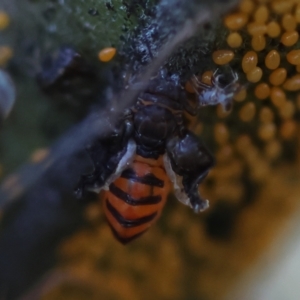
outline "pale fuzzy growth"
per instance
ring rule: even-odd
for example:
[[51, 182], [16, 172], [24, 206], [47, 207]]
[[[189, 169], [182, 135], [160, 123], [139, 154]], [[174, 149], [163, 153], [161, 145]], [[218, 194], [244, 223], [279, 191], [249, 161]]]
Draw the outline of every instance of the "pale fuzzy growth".
[[194, 209], [195, 212], [203, 211], [206, 210], [209, 206], [209, 201], [206, 199], [201, 208], [200, 207], [196, 207], [196, 208], [192, 206], [190, 199], [184, 190], [184, 187], [182, 181], [182, 176], [180, 176], [173, 171], [169, 157], [165, 154], [163, 157], [165, 169], [172, 183], [173, 183], [174, 193], [177, 199], [182, 203]]
[[132, 163], [136, 149], [136, 144], [133, 140], [129, 140], [127, 147], [126, 152], [122, 158], [119, 162], [117, 167], [115, 171], [106, 181], [104, 185], [100, 187], [96, 186], [91, 188], [89, 188], [89, 190], [99, 194], [101, 190], [109, 190], [109, 185], [116, 180], [127, 167]]
[[221, 104], [224, 110], [228, 111], [231, 107], [232, 101], [235, 94], [241, 89], [241, 85], [238, 82], [238, 76], [236, 72], [231, 71], [232, 80], [228, 84], [224, 84], [223, 80], [225, 76], [224, 74], [218, 74], [218, 68], [214, 73], [212, 77], [212, 86], [203, 83], [194, 76], [192, 80], [196, 91], [198, 95], [198, 101], [200, 106], [204, 106]]

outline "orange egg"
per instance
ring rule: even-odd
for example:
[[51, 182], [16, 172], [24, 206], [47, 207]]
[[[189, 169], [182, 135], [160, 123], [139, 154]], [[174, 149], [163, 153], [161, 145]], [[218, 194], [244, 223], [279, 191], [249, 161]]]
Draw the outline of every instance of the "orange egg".
[[247, 96], [247, 91], [244, 87], [243, 89], [241, 89], [238, 93], [234, 95], [233, 99], [238, 102], [241, 102], [245, 100]]
[[278, 87], [274, 87], [272, 88], [271, 89], [270, 98], [272, 103], [277, 107], [281, 107], [286, 101], [286, 95], [284, 91], [280, 88]]
[[273, 121], [274, 119], [274, 114], [272, 110], [268, 107], [265, 107], [261, 108], [261, 109], [259, 113], [259, 118], [262, 123], [269, 123]]
[[282, 18], [282, 27], [287, 31], [293, 31], [295, 30], [297, 25], [296, 20], [293, 15], [292, 15], [289, 13], [285, 14], [284, 14]]
[[230, 50], [216, 50], [218, 51], [214, 51], [212, 57], [215, 64], [220, 65], [224, 65], [230, 62], [234, 57], [234, 52]]
[[269, 159], [277, 159], [280, 155], [282, 151], [282, 147], [280, 142], [278, 140], [274, 139], [270, 141], [269, 141], [266, 145], [264, 150], [266, 155]]
[[287, 31], [289, 32], [284, 32], [281, 37], [281, 43], [285, 45], [286, 46], [292, 46], [297, 43], [298, 39], [299, 39], [299, 35], [297, 31]]
[[258, 84], [255, 88], [254, 93], [256, 97], [257, 98], [261, 100], [267, 99], [269, 97], [270, 93], [270, 88], [268, 84], [266, 83], [262, 83]]
[[98, 56], [99, 60], [103, 62], [107, 62], [111, 61], [114, 56], [115, 56], [116, 52], [116, 48], [110, 47], [106, 48], [105, 48], [101, 50], [98, 54]]
[[247, 27], [247, 30], [249, 34], [254, 36], [255, 35], [264, 35], [267, 31], [267, 26], [264, 24], [259, 23], [255, 22], [251, 23], [249, 23]]
[[227, 126], [223, 123], [217, 123], [214, 128], [214, 136], [217, 143], [221, 145], [225, 144], [228, 141], [229, 137], [229, 132]]
[[217, 104], [216, 111], [217, 117], [221, 119], [225, 118], [229, 116], [231, 112], [230, 110], [228, 111], [224, 110], [223, 106], [220, 103], [218, 106]]
[[277, 50], [272, 50], [266, 55], [265, 60], [265, 64], [268, 69], [274, 70], [278, 68], [280, 64], [280, 55]]
[[251, 71], [256, 68], [258, 61], [258, 57], [256, 52], [252, 51], [248, 51], [243, 57], [242, 62], [242, 68], [245, 74]]
[[240, 135], [239, 135], [236, 141], [235, 145], [236, 149], [240, 154], [244, 154], [246, 148], [247, 150], [252, 144], [251, 139], [248, 135], [244, 134]]
[[254, 104], [255, 103], [250, 102], [246, 104], [240, 109], [239, 114], [240, 119], [244, 122], [248, 122], [252, 120], [254, 117], [256, 112], [256, 108]]
[[226, 144], [222, 146], [221, 147], [218, 151], [217, 150], [216, 157], [217, 161], [223, 163], [221, 162], [225, 163], [229, 161], [229, 160], [233, 158], [233, 149], [231, 145], [227, 144]]
[[300, 50], [293, 50], [289, 52], [286, 57], [288, 62], [293, 65], [300, 65]]
[[293, 1], [287, 0], [275, 0], [271, 1], [271, 7], [276, 14], [282, 14], [290, 12], [293, 7], [294, 4]]
[[261, 80], [263, 73], [262, 69], [258, 67], [255, 67], [255, 68], [248, 72], [247, 75], [247, 80], [250, 82], [255, 83]]
[[267, 21], [269, 17], [269, 11], [267, 7], [268, 6], [262, 5], [257, 8], [257, 9], [254, 13], [253, 19], [254, 17], [255, 22], [259, 23], [263, 23], [267, 22]]
[[264, 36], [262, 35], [254, 35], [251, 41], [251, 43], [252, 49], [258, 52], [259, 51], [263, 51], [261, 50], [265, 49], [266, 45], [266, 40]]
[[273, 139], [276, 133], [276, 125], [273, 123], [265, 123], [261, 125], [260, 125], [258, 130], [258, 134], [259, 138], [265, 141], [267, 141]]
[[254, 7], [254, 5], [253, 1], [249, 0], [242, 0], [241, 2], [240, 0], [239, 6], [239, 10], [244, 13], [249, 14], [253, 11]]
[[241, 46], [243, 41], [241, 35], [239, 33], [235, 32], [231, 33], [230, 33], [227, 38], [227, 44], [232, 48], [237, 48]]
[[247, 22], [248, 22], [248, 18], [247, 14], [241, 12], [237, 12], [229, 15], [225, 17], [224, 22], [225, 26], [229, 29], [234, 30], [238, 30], [244, 27]]
[[272, 20], [269, 24], [268, 22], [267, 29], [267, 33], [271, 38], [275, 38], [279, 36], [281, 32], [281, 28], [279, 24], [277, 22], [273, 21]]
[[291, 120], [287, 120], [281, 125], [280, 130], [280, 135], [283, 139], [288, 140], [293, 139], [297, 131], [297, 126], [295, 121]]
[[287, 72], [285, 68], [278, 68], [270, 74], [269, 79], [270, 83], [275, 86], [279, 86], [279, 85], [283, 84], [286, 79], [287, 75]]
[[213, 71], [206, 71], [202, 74], [201, 78], [201, 80], [204, 84], [211, 85], [212, 85], [212, 82], [211, 82], [213, 74]]
[[284, 89], [290, 91], [299, 91], [300, 89], [300, 74], [297, 74], [290, 78], [286, 80], [286, 81], [283, 86]]
[[279, 114], [282, 119], [290, 119], [294, 116], [295, 112], [295, 106], [293, 102], [291, 101], [287, 101], [280, 107]]

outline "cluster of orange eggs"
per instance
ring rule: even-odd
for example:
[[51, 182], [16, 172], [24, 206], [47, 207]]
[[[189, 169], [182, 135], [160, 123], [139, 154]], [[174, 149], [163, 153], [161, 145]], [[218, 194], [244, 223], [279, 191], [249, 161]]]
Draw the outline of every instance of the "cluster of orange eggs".
[[[300, 52], [298, 43], [299, 37], [298, 31], [300, 20], [300, 2], [291, 0], [277, 0], [261, 1], [243, 0], [239, 5], [238, 10], [224, 18], [224, 25], [228, 30], [227, 43], [231, 50], [219, 50], [213, 53], [213, 60], [218, 65], [231, 62], [227, 58], [233, 59], [236, 54], [241, 58], [241, 68], [248, 82], [253, 85], [253, 95], [249, 95], [248, 99], [255, 98], [266, 103], [255, 104], [246, 103], [240, 110], [240, 119], [245, 122], [251, 121], [257, 115], [260, 126], [257, 133], [261, 140], [268, 141], [277, 136], [285, 140], [293, 138], [296, 132], [296, 123], [292, 120], [298, 108], [295, 99], [300, 88]], [[243, 96], [237, 95], [236, 101], [243, 101], [248, 97], [243, 91]], [[277, 114], [281, 120], [279, 127], [275, 126], [274, 120]]]
[[[228, 65], [238, 74], [244, 88], [234, 97], [234, 106], [232, 112], [224, 112], [220, 104], [216, 109], [217, 120], [211, 130], [216, 146], [217, 165], [211, 173], [210, 178], [214, 180], [214, 187], [207, 188], [208, 194], [214, 199], [229, 199], [237, 203], [243, 194], [243, 185], [240, 178], [243, 172], [247, 173], [254, 182], [261, 182], [265, 180], [270, 172], [274, 162], [281, 158], [284, 151], [284, 144], [295, 142], [297, 135], [297, 125], [296, 117], [300, 109], [300, 52], [299, 42], [300, 16], [300, 3], [296, 0], [241, 0], [235, 11], [224, 17], [223, 23], [227, 33], [223, 45], [212, 53], [212, 60], [217, 68]], [[199, 79], [206, 84], [211, 84], [212, 69], [201, 74]], [[209, 130], [205, 123], [198, 126], [199, 132]], [[187, 82], [186, 89], [189, 93], [194, 93], [193, 87]], [[191, 123], [196, 129], [195, 123]]]

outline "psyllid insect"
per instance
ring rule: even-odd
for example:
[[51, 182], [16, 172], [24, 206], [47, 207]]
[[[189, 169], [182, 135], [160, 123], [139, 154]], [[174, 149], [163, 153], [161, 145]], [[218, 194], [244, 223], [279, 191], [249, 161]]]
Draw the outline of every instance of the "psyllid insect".
[[229, 83], [228, 80], [224, 80], [224, 74], [218, 74], [218, 68], [214, 73], [212, 77], [212, 86], [205, 84], [198, 80], [196, 76], [193, 76], [192, 80], [195, 90], [198, 95], [199, 106], [214, 105], [221, 104], [224, 110], [226, 111], [230, 110], [232, 104], [232, 100], [235, 94], [241, 89], [241, 85], [238, 82], [238, 76], [236, 72], [231, 71], [231, 75], [232, 79], [231, 78]]
[[196, 108], [192, 107], [188, 100], [179, 78], [176, 74], [168, 75], [165, 71], [161, 71], [158, 75], [152, 78], [144, 92], [139, 95], [135, 104], [123, 114], [114, 133], [105, 139], [99, 141], [88, 150], [93, 161], [95, 169], [92, 174], [82, 176], [77, 191], [80, 196], [84, 189], [99, 192], [104, 189], [103, 204], [105, 213], [109, 223], [116, 237], [123, 243], [127, 243], [147, 230], [159, 216], [164, 205], [172, 182], [175, 195], [179, 201], [189, 206], [196, 212], [205, 210], [208, 206], [208, 200], [202, 198], [198, 189], [199, 184], [204, 180], [214, 163], [213, 157], [200, 138], [186, 128], [183, 121], [183, 113], [186, 112], [194, 116], [202, 105], [229, 102], [235, 93], [237, 82], [235, 76], [233, 84], [223, 91], [219, 84], [220, 75], [212, 81], [214, 85], [209, 87], [202, 85], [203, 94], [198, 97], [198, 104]]

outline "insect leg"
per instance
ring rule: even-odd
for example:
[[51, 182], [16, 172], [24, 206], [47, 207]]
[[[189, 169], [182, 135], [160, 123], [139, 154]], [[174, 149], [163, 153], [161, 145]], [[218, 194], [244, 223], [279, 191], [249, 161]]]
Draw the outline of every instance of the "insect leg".
[[133, 130], [131, 120], [127, 117], [113, 132], [110, 136], [96, 141], [86, 149], [91, 159], [94, 166], [94, 171], [90, 174], [82, 175], [80, 180], [75, 190], [76, 196], [81, 198], [84, 190], [90, 190], [98, 192], [102, 189], [105, 189], [122, 171], [126, 164], [131, 158], [135, 152], [135, 144], [130, 138]]
[[185, 202], [191, 206], [195, 212], [203, 211], [208, 205], [208, 201], [202, 198], [198, 189], [199, 184], [205, 179], [210, 169], [214, 164], [214, 158], [204, 144], [200, 138], [188, 130], [183, 130], [180, 136], [178, 135], [171, 138], [167, 144], [167, 154], [170, 161], [171, 167], [176, 174], [181, 177], [181, 186], [183, 191], [186, 195], [189, 201], [183, 201], [179, 199], [180, 201]]

